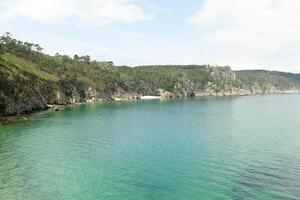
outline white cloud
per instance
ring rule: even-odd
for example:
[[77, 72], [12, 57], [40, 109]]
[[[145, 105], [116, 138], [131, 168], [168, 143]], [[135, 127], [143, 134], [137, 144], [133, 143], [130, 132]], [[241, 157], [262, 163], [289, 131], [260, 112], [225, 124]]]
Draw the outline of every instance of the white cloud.
[[228, 64], [238, 66], [243, 65], [248, 68], [256, 68], [264, 66], [271, 66], [276, 69], [281, 70], [288, 70], [300, 72], [300, 36], [300, 19], [299, 15], [300, 5], [300, 0], [228, 0], [224, 1], [216, 0], [205, 0], [199, 11], [188, 20], [197, 25], [201, 30], [205, 32], [205, 39], [214, 49], [215, 57], [219, 63]]
[[58, 23], [63, 23], [67, 20], [71, 20], [77, 24], [81, 25], [90, 26], [105, 25], [114, 22], [122, 22], [131, 23], [139, 21], [148, 20], [152, 19], [154, 15], [146, 13], [142, 7], [124, 0], [8, 0], [5, 5], [3, 5], [0, 11], [0, 17], [1, 21], [5, 21], [12, 20], [18, 17], [26, 17], [34, 20]]

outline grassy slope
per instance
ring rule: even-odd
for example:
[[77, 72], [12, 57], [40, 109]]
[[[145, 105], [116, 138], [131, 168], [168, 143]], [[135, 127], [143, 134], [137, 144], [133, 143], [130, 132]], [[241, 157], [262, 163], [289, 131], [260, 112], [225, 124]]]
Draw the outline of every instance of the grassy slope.
[[24, 59], [8, 53], [2, 55], [0, 61], [1, 67], [0, 69], [2, 73], [6, 73], [7, 75], [11, 75], [20, 76], [20, 77], [28, 80], [28, 75], [35, 76], [42, 80], [57, 81], [59, 80], [59, 77], [54, 74], [48, 72], [40, 69], [38, 67], [36, 64], [31, 62]]

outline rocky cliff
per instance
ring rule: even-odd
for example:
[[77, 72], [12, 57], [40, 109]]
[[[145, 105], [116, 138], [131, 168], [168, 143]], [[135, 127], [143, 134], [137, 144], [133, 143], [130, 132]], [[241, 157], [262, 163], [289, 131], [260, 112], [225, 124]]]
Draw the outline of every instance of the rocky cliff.
[[[138, 99], [142, 96], [149, 95], [161, 96], [163, 98], [169, 98], [203, 96], [250, 95], [264, 93], [293, 93], [300, 92], [300, 75], [296, 74], [258, 70], [251, 71], [234, 71], [229, 67], [219, 67], [206, 65], [166, 66], [158, 66], [118, 67], [114, 66], [112, 62], [107, 62], [91, 61], [88, 56], [70, 58], [69, 56], [49, 56], [31, 49], [26, 49], [22, 42], [14, 43], [14, 39], [8, 39], [4, 44], [0, 42], [1, 48], [5, 50], [0, 53], [0, 120], [6, 117], [31, 113], [37, 110], [47, 109], [49, 105], [65, 105], [79, 103], [97, 102], [117, 100], [127, 100]], [[9, 44], [9, 48], [3, 48]]]

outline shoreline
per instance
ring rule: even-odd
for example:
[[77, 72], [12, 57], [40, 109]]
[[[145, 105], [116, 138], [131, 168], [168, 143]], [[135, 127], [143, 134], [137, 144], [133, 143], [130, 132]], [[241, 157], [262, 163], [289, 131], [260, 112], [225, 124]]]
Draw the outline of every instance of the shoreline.
[[249, 96], [266, 95], [287, 94], [300, 94], [300, 91], [281, 91], [279, 92], [260, 93], [248, 94], [242, 94], [220, 95], [214, 95], [210, 94], [198, 95], [200, 94], [190, 97], [182, 97], [164, 98], [160, 96], [145, 96], [138, 99], [119, 98], [104, 100], [103, 99], [99, 101], [83, 102], [73, 103], [64, 105], [56, 104], [49, 104], [48, 103], [47, 108], [43, 109], [43, 108], [36, 110], [30, 113], [14, 115], [10, 116], [0, 116], [0, 125], [2, 125], [19, 120], [25, 120], [32, 116], [32, 115], [37, 114], [43, 112], [47, 112], [51, 113], [54, 112], [59, 112], [63, 110], [68, 107], [78, 106], [82, 105], [91, 104], [106, 104], [115, 102], [119, 102], [147, 100], [161, 100], [182, 99], [186, 98], [205, 97], [238, 97]]

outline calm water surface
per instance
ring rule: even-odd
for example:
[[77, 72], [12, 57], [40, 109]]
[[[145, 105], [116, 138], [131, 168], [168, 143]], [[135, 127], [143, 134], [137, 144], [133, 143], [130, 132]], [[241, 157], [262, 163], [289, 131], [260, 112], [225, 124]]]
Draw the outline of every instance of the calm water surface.
[[67, 109], [61, 112], [38, 114], [28, 119], [0, 126], [0, 200], [25, 199], [59, 200], [61, 199], [144, 200], [243, 199], [300, 199], [300, 95], [261, 95], [263, 96], [240, 97], [198, 98], [182, 100], [160, 101], [161, 100], [84, 105]]

